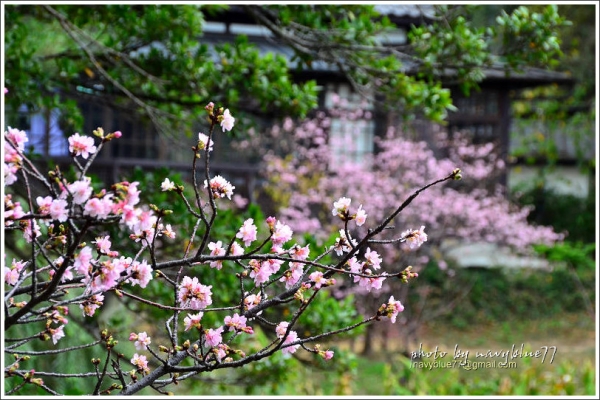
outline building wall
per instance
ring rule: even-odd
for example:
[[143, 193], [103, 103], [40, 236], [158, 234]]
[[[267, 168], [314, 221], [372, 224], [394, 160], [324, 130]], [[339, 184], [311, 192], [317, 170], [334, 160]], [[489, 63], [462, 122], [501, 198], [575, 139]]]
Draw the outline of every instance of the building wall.
[[[586, 198], [590, 193], [590, 178], [588, 174], [582, 172], [580, 168], [576, 166], [558, 166], [552, 171], [545, 172], [545, 187], [553, 191], [558, 194], [570, 194], [582, 198]], [[540, 175], [542, 167], [517, 165], [510, 168], [508, 175], [508, 186], [511, 191], [526, 191], [534, 188], [535, 183]]]

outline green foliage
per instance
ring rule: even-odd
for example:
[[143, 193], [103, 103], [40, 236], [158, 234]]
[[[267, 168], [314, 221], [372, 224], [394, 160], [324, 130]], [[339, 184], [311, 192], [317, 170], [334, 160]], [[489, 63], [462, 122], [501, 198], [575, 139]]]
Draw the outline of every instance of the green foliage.
[[556, 64], [558, 59], [562, 54], [560, 47], [560, 41], [556, 34], [557, 27], [571, 24], [558, 14], [558, 7], [554, 5], [548, 5], [540, 12], [532, 12], [525, 6], [520, 6], [509, 15], [504, 11], [496, 18], [499, 26], [499, 35], [502, 39], [505, 49], [502, 55], [510, 66], [520, 68], [527, 64], [539, 65]]
[[416, 50], [416, 54], [422, 59], [423, 65], [422, 76], [429, 74], [443, 74], [446, 67], [454, 70], [455, 79], [463, 83], [463, 90], [467, 92], [480, 81], [484, 78], [483, 68], [491, 63], [491, 55], [488, 51], [488, 46], [485, 28], [475, 28], [464, 16], [460, 15], [448, 21], [434, 23], [430, 26], [415, 27], [409, 32], [409, 37]]
[[[161, 182], [166, 178], [185, 188], [184, 195], [189, 199], [193, 199], [193, 191], [188, 179], [165, 168], [148, 171], [137, 168], [126, 178], [131, 182], [137, 181], [141, 190], [140, 201], [144, 204], [153, 204], [160, 208], [174, 211], [161, 222], [171, 224], [179, 239], [188, 237], [193, 228], [184, 203], [174, 192], [164, 192], [159, 190]], [[352, 295], [339, 301], [327, 291], [322, 291], [311, 305], [309, 311], [300, 318], [295, 329], [301, 337], [305, 333], [314, 335], [320, 332], [329, 332], [348, 326], [361, 320], [355, 308]], [[235, 274], [242, 271], [235, 263], [225, 261], [221, 270], [211, 268], [207, 265], [196, 265], [192, 271], [193, 276], [197, 276], [202, 282], [210, 282], [213, 287], [213, 304], [233, 305], [240, 294], [239, 280]], [[229, 243], [247, 218], [253, 218], [258, 230], [259, 241], [269, 235], [265, 216], [258, 205], [252, 203], [244, 210], [228, 208], [218, 210], [219, 224], [214, 226], [209, 241], [221, 241], [225, 244]], [[278, 368], [285, 372], [287, 361], [279, 354], [245, 368], [244, 376], [238, 379], [247, 382], [250, 393], [252, 385], [261, 382], [276, 385], [280, 378], [275, 377]], [[133, 293], [156, 302], [166, 304], [175, 295], [172, 287], [158, 277], [151, 281], [145, 289], [135, 288], [127, 289]], [[129, 302], [123, 299], [128, 311], [152, 321], [166, 320], [170, 315], [168, 310], [163, 310], [138, 302]], [[297, 307], [295, 303], [267, 310], [263, 316], [269, 320], [289, 320]], [[161, 240], [160, 257], [181, 257], [184, 249], [170, 244], [170, 239]], [[124, 313], [104, 311], [105, 321], [113, 330], [125, 326]], [[114, 250], [124, 250], [121, 245], [129, 243], [125, 233], [121, 232], [116, 226], [107, 232], [111, 237]], [[222, 324], [223, 315], [216, 313], [205, 313], [202, 320], [204, 326], [208, 328]], [[302, 241], [314, 251], [320, 246], [314, 237], [306, 234]], [[267, 327], [268, 333], [257, 333], [258, 340], [267, 340], [263, 337], [273, 338], [275, 328]], [[161, 333], [156, 326], [148, 325], [148, 334], [154, 337]], [[195, 241], [196, 245], [191, 247], [191, 254], [195, 252], [203, 232], [197, 232]], [[359, 328], [344, 335], [359, 335], [363, 330]], [[168, 277], [178, 271], [162, 270]], [[327, 243], [333, 244], [336, 235], [331, 235]], [[195, 335], [190, 331], [188, 338], [193, 341]], [[255, 287], [251, 284], [247, 284], [246, 291]], [[214, 378], [226, 382], [227, 377]], [[122, 332], [123, 336], [127, 336], [130, 332]], [[328, 262], [325, 257], [321, 262]], [[270, 369], [272, 374], [265, 373]]]
[[584, 244], [579, 242], [574, 243], [569, 241], [552, 246], [542, 245], [535, 246], [535, 250], [540, 254], [545, 256], [549, 261], [563, 262], [568, 264], [568, 266], [577, 270], [594, 270], [596, 266], [594, 260], [596, 245], [595, 243]]
[[271, 55], [259, 55], [257, 48], [241, 36], [232, 44], [215, 45], [214, 50], [202, 42], [202, 36], [205, 13], [214, 13], [225, 8], [219, 5], [110, 5], [70, 6], [6, 5], [5, 72], [5, 86], [11, 91], [6, 103], [14, 112], [25, 103], [33, 113], [44, 108], [59, 108], [68, 120], [64, 121], [66, 131], [81, 131], [81, 114], [74, 106], [73, 100], [108, 102], [118, 107], [124, 107], [151, 120], [164, 131], [181, 131], [191, 134], [189, 124], [182, 122], [202, 118], [205, 106], [209, 101], [220, 103], [227, 97], [228, 106], [235, 108], [253, 98], [253, 107], [299, 116], [316, 106], [316, 86], [314, 82], [294, 83], [290, 77], [286, 61]]
[[[551, 167], [560, 156], [555, 152], [557, 139], [552, 133], [558, 131], [562, 133], [561, 142], [567, 138], [573, 142], [575, 150], [575, 157], [579, 165], [589, 168], [595, 168], [595, 159], [589, 155], [595, 133], [596, 107], [595, 84], [596, 59], [595, 55], [596, 37], [587, 33], [594, 31], [596, 24], [596, 10], [593, 4], [565, 4], [558, 6], [558, 12], [572, 23], [564, 23], [556, 27], [556, 31], [561, 39], [562, 56], [555, 59], [552, 63], [556, 69], [570, 72], [574, 80], [572, 85], [553, 85], [523, 90], [513, 103], [513, 113], [519, 126], [515, 131], [519, 133], [518, 142], [522, 139], [521, 128], [524, 124], [540, 121], [547, 125], [547, 132], [542, 131], [537, 135], [518, 149], [519, 153], [514, 156], [531, 157], [534, 161], [546, 160]], [[532, 6], [531, 10], [537, 10], [545, 12], [542, 6]], [[542, 31], [547, 33], [545, 26]], [[537, 51], [543, 51], [538, 46]], [[555, 13], [553, 9], [550, 14]]]
[[542, 184], [530, 190], [522, 192], [515, 200], [522, 206], [527, 205], [533, 205], [534, 207], [528, 217], [529, 222], [553, 227], [556, 232], [568, 232], [566, 240], [572, 242], [594, 243], [596, 239], [597, 228], [595, 224], [596, 219], [595, 196], [589, 196], [586, 198], [581, 198], [573, 195], [561, 194], [555, 192], [549, 189]]
[[391, 379], [401, 374], [404, 384], [396, 384], [389, 394], [404, 394], [421, 396], [426, 395], [522, 395], [591, 395], [595, 393], [595, 387], [594, 383], [595, 368], [591, 362], [584, 363], [582, 370], [579, 362], [564, 362], [548, 367], [542, 364], [530, 365], [521, 360], [515, 369], [504, 370], [495, 368], [484, 368], [476, 371], [457, 368], [445, 368], [428, 370], [411, 367], [409, 360], [403, 362], [398, 360], [397, 367], [393, 366], [389, 369], [394, 372], [387, 376]]
[[468, 370], [461, 368], [417, 368], [404, 356], [394, 355], [391, 362], [361, 358], [354, 358], [347, 364], [338, 362], [335, 368], [320, 369], [314, 364], [291, 359], [285, 360], [287, 368], [281, 370], [281, 364], [262, 363], [258, 368], [272, 371], [272, 377], [277, 379], [268, 383], [259, 380], [246, 390], [236, 385], [216, 385], [212, 382], [194, 384], [189, 393], [197, 394], [228, 395], [290, 395], [329, 396], [333, 395], [372, 396], [421, 396], [442, 395], [446, 396], [469, 395], [553, 395], [557, 396], [572, 395], [595, 395], [595, 367], [592, 360], [556, 360], [551, 365], [547, 360], [544, 364], [528, 359], [520, 359], [516, 368], [509, 369], [493, 368], [485, 368]]
[[[428, 298], [429, 310], [441, 309], [459, 300], [454, 306], [444, 314], [435, 316], [436, 323], [448, 323], [458, 328], [464, 329], [473, 326], [495, 322], [525, 320], [534, 320], [544, 317], [560, 316], [563, 312], [576, 312], [588, 310], [589, 306], [595, 299], [595, 264], [590, 254], [594, 249], [593, 245], [578, 248], [565, 244], [553, 249], [545, 248], [546, 252], [555, 266], [551, 271], [518, 269], [514, 270], [495, 268], [455, 268], [455, 275], [450, 278], [433, 263], [428, 264], [418, 278], [421, 285], [426, 285], [432, 289]], [[575, 270], [555, 261], [582, 262]], [[426, 309], [424, 318], [428, 318]]]
[[472, 88], [477, 88], [479, 82], [485, 77], [484, 68], [489, 67], [499, 67], [498, 61], [503, 62], [507, 72], [512, 69], [519, 70], [528, 65], [552, 65], [561, 54], [560, 41], [556, 32], [560, 27], [568, 25], [568, 21], [558, 15], [556, 6], [548, 6], [540, 13], [529, 11], [528, 7], [522, 6], [513, 11], [510, 15], [503, 10], [496, 20], [497, 27], [490, 23], [477, 27], [475, 15], [480, 15], [487, 6], [470, 6], [438, 6], [436, 13], [440, 20], [427, 26], [413, 27], [408, 36], [420, 61], [419, 76], [429, 82], [433, 79], [439, 79], [443, 77], [458, 83], [467, 95]]
[[[13, 120], [20, 105], [26, 104], [31, 112], [54, 108], [61, 109], [63, 131], [80, 131], [83, 123], [75, 101], [85, 101], [113, 105], [150, 120], [161, 132], [184, 132], [191, 136], [189, 121], [201, 119], [207, 102], [224, 103], [241, 113], [303, 117], [317, 106], [318, 86], [314, 80], [294, 80], [290, 63], [282, 56], [262, 52], [242, 34], [230, 43], [210, 44], [204, 38], [203, 29], [207, 15], [215, 17], [230, 9], [227, 5], [23, 5], [6, 5], [5, 84], [11, 94], [6, 100]], [[272, 32], [283, 44], [293, 48], [292, 63], [297, 63], [297, 70], [312, 70], [317, 62], [339, 71], [364, 92], [383, 95], [379, 107], [387, 107], [411, 117], [421, 113], [432, 120], [442, 122], [453, 108], [449, 91], [441, 85], [448, 78], [462, 84], [466, 91], [483, 79], [482, 69], [494, 59], [488, 44], [494, 40], [495, 29], [478, 29], [471, 24], [469, 6], [438, 6], [437, 17], [445, 22], [413, 28], [409, 35], [413, 43], [398, 49], [383, 45], [382, 38], [394, 27], [388, 18], [380, 16], [373, 5], [324, 5], [288, 5], [240, 6], [242, 10]], [[510, 66], [519, 67], [533, 63], [550, 63], [560, 52], [555, 30], [565, 24], [552, 5], [538, 14], [520, 6], [512, 15], [505, 14], [498, 18], [500, 32], [508, 48], [503, 50]], [[445, 76], [449, 69], [454, 70], [451, 77]]]
[[[342, 299], [337, 299], [331, 296], [328, 292], [324, 292], [318, 300], [318, 307], [311, 308], [311, 312], [303, 314], [298, 322], [300, 326], [297, 330], [300, 336], [304, 330], [308, 334], [314, 335], [317, 332], [327, 332], [349, 326], [362, 320], [356, 309], [353, 296], [347, 296]], [[358, 328], [349, 332], [345, 335], [339, 335], [340, 339], [346, 337], [360, 335], [365, 329]]]

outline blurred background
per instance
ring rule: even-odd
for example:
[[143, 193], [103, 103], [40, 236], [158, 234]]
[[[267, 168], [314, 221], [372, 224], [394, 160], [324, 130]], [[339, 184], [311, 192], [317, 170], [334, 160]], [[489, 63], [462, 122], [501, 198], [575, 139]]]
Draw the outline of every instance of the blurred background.
[[[416, 189], [461, 167], [464, 179], [425, 191], [394, 221], [398, 230], [425, 228], [429, 239], [417, 252], [400, 246], [377, 249], [392, 272], [411, 265], [420, 276], [408, 284], [386, 283], [380, 292], [368, 291], [342, 279], [301, 323], [302, 330], [313, 334], [349, 324], [374, 311], [393, 294], [406, 306], [395, 325], [384, 321], [334, 338], [327, 346], [335, 351], [334, 363], [295, 354], [291, 360], [279, 355], [232, 372], [228, 370], [181, 383], [176, 394], [209, 395], [588, 395], [597, 393], [597, 299], [596, 292], [597, 170], [596, 115], [597, 5], [430, 5], [401, 3], [370, 6], [346, 5], [4, 5], [4, 125], [28, 131], [28, 151], [40, 165], [69, 165], [66, 137], [75, 132], [89, 134], [99, 126], [107, 132], [122, 131], [123, 138], [110, 142], [96, 160], [92, 174], [106, 184], [126, 180], [141, 182], [140, 187], [158, 187], [165, 177], [182, 183], [190, 179], [191, 151], [198, 133], [207, 129], [203, 107], [211, 101], [232, 111], [237, 125], [230, 133], [216, 132], [211, 171], [233, 182], [236, 195], [218, 234], [228, 237], [251, 215], [257, 221], [275, 214], [291, 225], [296, 235], [314, 248], [332, 243], [341, 226], [331, 215], [331, 204], [341, 196], [352, 197], [354, 206], [363, 205], [372, 224], [395, 208]], [[102, 318], [78, 324], [87, 330], [107, 325], [116, 331], [137, 322], [155, 338], [163, 334], [150, 321], [161, 318], [161, 313], [112, 300]], [[170, 223], [182, 233], [192, 229], [182, 204], [172, 204], [163, 192], [146, 191], [144, 201], [176, 210]], [[425, 367], [425, 362], [452, 360], [456, 347], [471, 352], [470, 360], [490, 362], [476, 367]], [[553, 360], [521, 355], [503, 368], [501, 351], [543, 352], [544, 346], [557, 349]], [[237, 282], [210, 269], [207, 276], [224, 293]], [[9, 257], [25, 254], [24, 246], [8, 237], [4, 239]], [[161, 249], [164, 258], [182, 253], [181, 245]], [[156, 285], [148, 285], [153, 298], [171, 295]], [[80, 381], [63, 383], [73, 393], [85, 392]], [[269, 341], [268, 334], [257, 329], [256, 346]], [[439, 360], [425, 353], [437, 350], [449, 353]], [[490, 357], [475, 358], [475, 354], [491, 351]]]

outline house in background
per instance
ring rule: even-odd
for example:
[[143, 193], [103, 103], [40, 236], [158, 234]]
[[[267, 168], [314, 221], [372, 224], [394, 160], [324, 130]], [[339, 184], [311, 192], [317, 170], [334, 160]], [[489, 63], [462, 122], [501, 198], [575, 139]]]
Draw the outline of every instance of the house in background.
[[[476, 142], [497, 141], [501, 157], [507, 161], [511, 144], [511, 99], [519, 90], [540, 85], [557, 84], [569, 84], [573, 81], [565, 74], [530, 68], [526, 72], [506, 77], [503, 68], [487, 69], [479, 91], [472, 91], [470, 96], [464, 96], [457, 86], [449, 85], [457, 112], [449, 113], [447, 129], [451, 132], [457, 130], [468, 132]], [[178, 147], [177, 143], [167, 142], [157, 134], [152, 127], [144, 124], [125, 111], [107, 106], [82, 102], [81, 106], [85, 119], [85, 132], [90, 132], [101, 125], [106, 131], [119, 130], [129, 133], [118, 140], [110, 143], [97, 159], [94, 172], [112, 182], [136, 166], [151, 168], [163, 166], [184, 172], [189, 169], [189, 145]], [[220, 43], [233, 42], [236, 35], [246, 35], [251, 43], [255, 44], [262, 53], [275, 53], [283, 55], [290, 61], [295, 79], [302, 80], [314, 79], [323, 89], [320, 100], [320, 108], [325, 109], [332, 107], [334, 96], [343, 99], [350, 108], [359, 106], [365, 99], [353, 91], [350, 85], [338, 71], [323, 63], [314, 63], [311, 70], [293, 70], [293, 50], [280, 43], [267, 29], [260, 26], [240, 6], [231, 6], [227, 11], [207, 17], [201, 42], [213, 46]], [[427, 24], [433, 22], [434, 10], [432, 5], [380, 4], [375, 7], [396, 25], [396, 30], [381, 38], [383, 45], [401, 45], [407, 43], [407, 33], [411, 25]], [[231, 152], [224, 151], [211, 167], [213, 173], [220, 173], [231, 181], [249, 200], [255, 200], [254, 191], [257, 184], [259, 166], [255, 163], [245, 162]], [[390, 117], [386, 115], [377, 115], [374, 119], [361, 122], [360, 139], [344, 143], [352, 143], [354, 147], [347, 145], [337, 157], [352, 157], [356, 162], [374, 150], [373, 141], [375, 136], [382, 134], [382, 127], [387, 126]], [[52, 148], [46, 144], [53, 143], [52, 136], [61, 134], [53, 124], [53, 115], [31, 116], [29, 133], [33, 143], [39, 142], [48, 154], [59, 161], [63, 155], [67, 163], [67, 149]], [[516, 176], [512, 171], [504, 178], [504, 182], [513, 185], [520, 176], [528, 179], [523, 167]], [[331, 141], [345, 130], [341, 126], [337, 129], [334, 121], [331, 132]], [[421, 123], [418, 130], [426, 136], [427, 123]], [[372, 104], [367, 103], [366, 110], [372, 109]]]
[[[580, 120], [553, 122], [548, 122], [513, 119], [513, 126], [510, 141], [510, 153], [519, 155], [511, 164], [508, 185], [512, 191], [525, 191], [533, 189], [541, 181], [546, 189], [562, 195], [570, 195], [584, 199], [595, 195], [595, 182], [596, 178], [593, 163], [596, 158], [596, 127], [594, 121], [586, 120]], [[556, 159], [550, 168], [545, 155], [541, 155], [537, 149], [540, 144], [551, 143], [545, 146], [556, 146]]]

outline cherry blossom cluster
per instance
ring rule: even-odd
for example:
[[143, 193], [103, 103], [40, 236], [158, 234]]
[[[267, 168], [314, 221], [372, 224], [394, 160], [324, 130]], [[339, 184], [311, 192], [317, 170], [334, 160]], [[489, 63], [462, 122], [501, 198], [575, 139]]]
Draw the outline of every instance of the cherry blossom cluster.
[[[46, 251], [59, 250], [67, 244], [68, 237], [64, 223], [70, 220], [115, 220], [125, 225], [133, 232], [132, 237], [138, 241], [143, 239], [146, 244], [153, 235], [175, 237], [170, 225], [156, 224], [156, 219], [148, 210], [138, 207], [139, 195], [138, 183], [122, 182], [115, 184], [110, 192], [103, 190], [94, 194], [90, 178], [85, 176], [70, 183], [55, 172], [50, 172], [56, 186], [51, 188], [50, 195], [36, 197], [33, 211], [25, 212], [20, 201], [14, 201], [11, 194], [5, 194], [5, 229], [21, 230], [25, 242], [30, 243], [42, 238], [44, 232], [47, 237], [43, 244]], [[84, 289], [76, 302], [85, 316], [91, 317], [104, 302], [104, 293], [123, 283], [144, 288], [152, 278], [152, 268], [146, 261], [120, 256], [118, 252], [112, 250], [109, 236], [95, 238], [93, 247], [82, 243], [69, 255], [65, 254], [54, 258], [46, 257], [49, 264], [38, 269], [35, 273], [38, 280], [45, 271], [51, 279], [58, 273], [62, 284], [77, 280]], [[24, 145], [28, 140], [25, 132], [10, 128], [5, 133], [5, 178], [4, 185], [8, 186], [17, 182], [16, 172], [22, 168], [33, 170], [34, 166], [25, 162]], [[65, 335], [63, 328], [67, 323], [68, 308], [61, 306], [59, 316], [57, 309], [48, 314], [47, 330], [40, 335], [44, 339], [50, 337], [55, 344]], [[32, 278], [34, 273], [24, 268], [31, 265], [32, 261], [12, 260], [10, 267], [3, 267], [5, 283], [16, 288], [23, 282]], [[72, 156], [86, 159], [97, 151], [93, 138], [76, 133], [67, 139]], [[119, 131], [105, 136], [103, 130], [99, 129], [94, 133], [105, 142], [122, 136]], [[26, 302], [13, 304], [21, 309]], [[70, 263], [65, 262], [67, 256], [71, 259]]]
[[[263, 221], [247, 218], [229, 238], [212, 229], [218, 221], [217, 209], [233, 198], [235, 187], [221, 175], [210, 176], [208, 164], [215, 145], [213, 138], [214, 128], [219, 126], [224, 133], [233, 130], [236, 121], [229, 110], [209, 103], [206, 108], [211, 126], [207, 134], [200, 132], [194, 147], [192, 188], [165, 178], [159, 189], [181, 200], [198, 222], [182, 258], [162, 261], [165, 240], [177, 238], [177, 231], [167, 221], [172, 211], [142, 204], [140, 182], [120, 181], [105, 189], [97, 189], [86, 171], [107, 142], [122, 137], [120, 130], [107, 134], [99, 127], [92, 137], [76, 133], [68, 138], [69, 150], [79, 171], [78, 177], [69, 179], [57, 168], [49, 173], [49, 181], [25, 155], [27, 139], [26, 132], [10, 128], [4, 134], [4, 187], [19, 183], [29, 188], [28, 178], [34, 177], [45, 191], [26, 203], [11, 192], [4, 195], [5, 226], [35, 250], [30, 260], [13, 259], [2, 271], [9, 292], [7, 323], [9, 327], [36, 313], [47, 322], [39, 338], [57, 344], [64, 336], [71, 304], [76, 306], [86, 319], [102, 311], [107, 294], [111, 293], [174, 313], [166, 324], [171, 342], [163, 345], [151, 331], [133, 331], [129, 334], [133, 355], [125, 359], [134, 367], [129, 373], [130, 383], [151, 382], [153, 369], [162, 372], [168, 363], [160, 362], [155, 350], [175, 359], [192, 357], [197, 374], [228, 363], [237, 367], [276, 351], [289, 355], [302, 348], [329, 361], [335, 354], [330, 350], [322, 350], [320, 344], [308, 347], [320, 333], [296, 330], [298, 318], [309, 309], [321, 291], [337, 287], [342, 280], [368, 291], [380, 291], [387, 278], [396, 277], [406, 282], [418, 276], [409, 267], [401, 271], [386, 267], [374, 237], [388, 227], [387, 222], [372, 226], [366, 233], [360, 230], [367, 222], [366, 200], [353, 209], [351, 197], [341, 196], [327, 206], [342, 225], [334, 244], [319, 251], [295, 240], [295, 229], [287, 220], [270, 216]], [[214, 292], [219, 287], [202, 273], [203, 268], [212, 268], [223, 274], [235, 273], [242, 289], [233, 304], [221, 304]], [[236, 338], [254, 335], [259, 321], [275, 328], [276, 339], [262, 351], [248, 355], [236, 345]], [[393, 324], [404, 306], [392, 296], [360, 324], [388, 318]], [[42, 298], [45, 292], [33, 292], [30, 300], [14, 301], [19, 289], [33, 281], [44, 282], [45, 287], [52, 285], [59, 301]], [[130, 252], [114, 248], [114, 238], [96, 229], [108, 224], [117, 224], [128, 233]], [[172, 287], [172, 302], [168, 305], [142, 295], [151, 283]], [[422, 225], [420, 230], [407, 229], [397, 240], [416, 250], [428, 240]], [[269, 321], [264, 310], [281, 303], [295, 304], [296, 310], [287, 320]], [[205, 157], [204, 179], [196, 179], [196, 160]], [[104, 330], [100, 338], [109, 350], [118, 343]], [[187, 200], [187, 190], [194, 191], [194, 203]], [[348, 330], [343, 328], [325, 335], [330, 336]], [[167, 274], [166, 269], [178, 269], [177, 274]], [[322, 261], [330, 254], [334, 261]], [[197, 253], [189, 251], [193, 242]]]
[[341, 197], [338, 201], [334, 202], [334, 207], [332, 211], [332, 214], [339, 217], [343, 221], [357, 220], [356, 221], [357, 226], [362, 226], [366, 221], [367, 216], [366, 212], [362, 208], [362, 203], [359, 207], [356, 213], [351, 214], [349, 210], [351, 199], [345, 197]]
[[[447, 238], [492, 242], [508, 245], [524, 253], [533, 244], [559, 242], [564, 236], [547, 227], [531, 225], [527, 221], [528, 208], [517, 209], [508, 201], [505, 191], [491, 184], [506, 167], [494, 143], [475, 144], [460, 132], [454, 132], [451, 139], [443, 129], [435, 125], [427, 126], [421, 134], [429, 140], [415, 140], [392, 125], [384, 136], [374, 138], [379, 151], [371, 155], [365, 155], [363, 160], [352, 162], [350, 157], [343, 166], [337, 162], [336, 154], [343, 148], [355, 146], [360, 142], [360, 132], [355, 129], [357, 120], [371, 118], [364, 109], [349, 111], [341, 109], [332, 109], [329, 113], [319, 112], [311, 119], [295, 122], [289, 119], [271, 129], [268, 135], [256, 134], [239, 146], [247, 149], [264, 147], [263, 141], [276, 142], [282, 148], [278, 153], [268, 152], [262, 156], [266, 164], [265, 178], [272, 183], [273, 199], [280, 209], [280, 217], [285, 220], [295, 232], [330, 232], [336, 228], [339, 220], [345, 221], [355, 219], [359, 227], [362, 206], [352, 211], [348, 199], [368, 205], [370, 219], [381, 221], [399, 199], [407, 198], [414, 189], [439, 176], [440, 171], [448, 171], [459, 165], [467, 179], [463, 180], [462, 186], [469, 185], [469, 190], [460, 191], [448, 186], [436, 186], [425, 191], [402, 214], [402, 223], [415, 226], [425, 225], [434, 236], [428, 239], [436, 243]], [[385, 257], [391, 259], [400, 257], [404, 250], [415, 250], [417, 243], [426, 237], [411, 237], [400, 247], [386, 246]], [[332, 219], [317, 218], [320, 212], [331, 209]], [[319, 177], [318, 182], [307, 185], [306, 177]], [[283, 192], [291, 194], [282, 200], [275, 195]], [[332, 134], [333, 120], [343, 122], [335, 124], [337, 130]], [[343, 142], [335, 144], [331, 138], [343, 138]], [[360, 182], [360, 185], [348, 185], [348, 182]], [[446, 151], [448, 157], [439, 157]], [[293, 158], [285, 157], [293, 153]]]
[[235, 187], [220, 175], [217, 175], [209, 181], [211, 182], [204, 181], [204, 187], [206, 188], [210, 186], [211, 191], [215, 199], [226, 197], [231, 200], [231, 196], [233, 195], [233, 190]]

